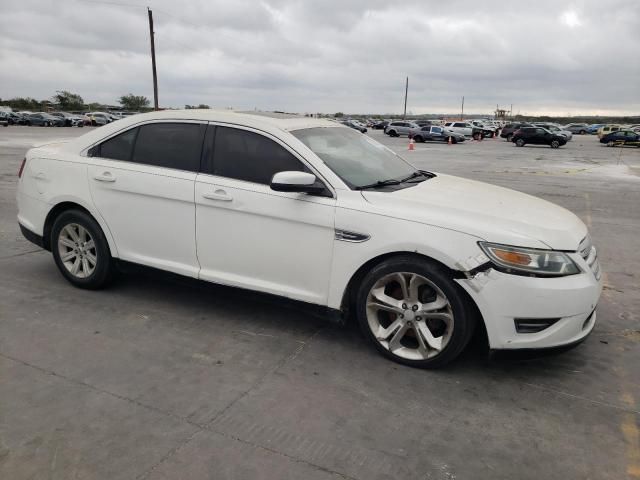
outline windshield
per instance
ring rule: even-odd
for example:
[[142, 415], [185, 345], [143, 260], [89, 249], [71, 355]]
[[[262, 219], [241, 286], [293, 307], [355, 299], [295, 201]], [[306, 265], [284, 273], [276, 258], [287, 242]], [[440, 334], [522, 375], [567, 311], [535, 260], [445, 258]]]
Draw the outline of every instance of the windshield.
[[401, 180], [418, 171], [391, 150], [363, 134], [351, 129], [336, 127], [317, 127], [292, 131], [291, 133], [323, 160], [325, 164], [345, 182], [349, 187], [354, 189], [379, 182], [390, 180]]

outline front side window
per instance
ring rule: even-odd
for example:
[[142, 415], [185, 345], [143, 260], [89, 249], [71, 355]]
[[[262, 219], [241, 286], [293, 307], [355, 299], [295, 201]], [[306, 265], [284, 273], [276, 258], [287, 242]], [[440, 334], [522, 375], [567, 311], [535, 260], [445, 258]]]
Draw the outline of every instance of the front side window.
[[[297, 158], [276, 142], [260, 134], [240, 129], [218, 126], [215, 133], [213, 163], [213, 175], [231, 178], [261, 184], [269, 185], [274, 175], [279, 172], [286, 171], [309, 171]], [[353, 130], [340, 128], [339, 130], [353, 132]]]
[[337, 175], [350, 187], [354, 189], [380, 181], [405, 179], [417, 170], [388, 148], [366, 136], [348, 129], [327, 127], [309, 128], [290, 132], [310, 149]]

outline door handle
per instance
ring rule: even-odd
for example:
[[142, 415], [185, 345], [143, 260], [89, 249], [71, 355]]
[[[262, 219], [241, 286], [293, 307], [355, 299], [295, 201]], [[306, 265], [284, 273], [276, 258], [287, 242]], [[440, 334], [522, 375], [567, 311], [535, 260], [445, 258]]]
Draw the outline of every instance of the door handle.
[[233, 198], [227, 194], [224, 190], [219, 189], [214, 192], [210, 193], [203, 193], [202, 196], [207, 199], [211, 200], [228, 202], [233, 200]]
[[92, 177], [96, 180], [102, 182], [115, 182], [117, 177], [113, 176], [110, 172], [105, 172], [101, 175], [99, 175]]

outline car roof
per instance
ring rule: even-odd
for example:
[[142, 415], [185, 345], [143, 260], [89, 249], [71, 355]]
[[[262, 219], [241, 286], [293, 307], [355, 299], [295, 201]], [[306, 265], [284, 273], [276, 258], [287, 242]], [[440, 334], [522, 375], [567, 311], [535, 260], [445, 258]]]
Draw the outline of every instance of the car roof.
[[184, 120], [217, 122], [253, 128], [274, 134], [284, 131], [292, 131], [300, 129], [318, 127], [348, 128], [335, 121], [314, 118], [276, 112], [245, 112], [230, 110], [198, 109], [190, 109], [186, 110], [167, 110], [134, 115], [126, 117], [92, 131], [70, 142], [69, 146], [73, 148], [85, 148], [92, 145], [106, 137], [140, 123], [157, 120]]

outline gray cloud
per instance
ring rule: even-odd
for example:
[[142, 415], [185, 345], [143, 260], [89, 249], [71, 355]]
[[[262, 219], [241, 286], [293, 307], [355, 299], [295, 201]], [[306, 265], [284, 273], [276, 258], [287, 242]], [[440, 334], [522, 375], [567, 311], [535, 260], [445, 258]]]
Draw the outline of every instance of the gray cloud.
[[[465, 96], [466, 111], [489, 112], [498, 103], [524, 113], [640, 113], [640, 2], [633, 0], [589, 1], [481, 2], [458, 0], [432, 2], [409, 0], [399, 3], [376, 0], [195, 0], [189, 1], [148, 0], [155, 16], [160, 102], [165, 107], [203, 102], [218, 107], [273, 109], [306, 112], [397, 112], [401, 110], [405, 75], [410, 77], [409, 109], [416, 113], [457, 111], [461, 95]], [[4, 0], [0, 24], [0, 97], [25, 96], [48, 98], [61, 88], [80, 93], [86, 100], [113, 103], [125, 92], [152, 96], [146, 9], [142, 3], [112, 0], [115, 4], [84, 0]]]

